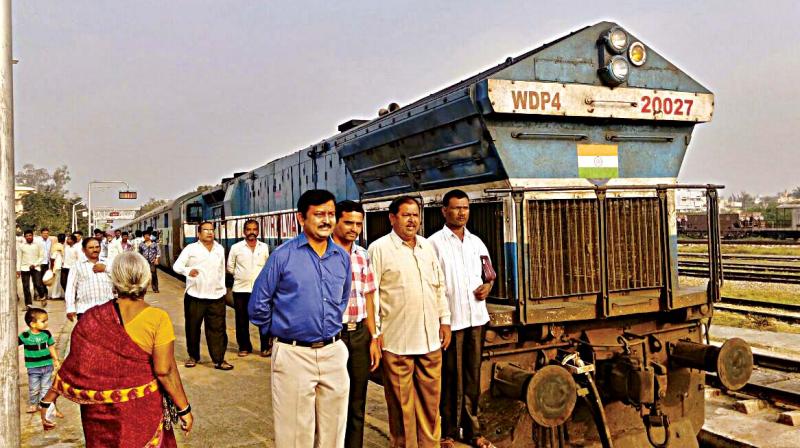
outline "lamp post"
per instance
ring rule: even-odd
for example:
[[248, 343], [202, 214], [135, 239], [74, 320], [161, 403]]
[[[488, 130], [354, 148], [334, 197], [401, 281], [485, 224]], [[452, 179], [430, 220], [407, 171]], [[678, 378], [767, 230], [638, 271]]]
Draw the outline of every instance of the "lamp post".
[[74, 233], [77, 229], [77, 223], [76, 208], [81, 205], [85, 204], [85, 200], [81, 200], [72, 205], [72, 212], [71, 231]]
[[0, 290], [5, 291], [0, 296], [0, 375], [3, 379], [0, 383], [0, 447], [18, 447], [20, 442], [19, 396], [18, 381], [18, 355], [17, 338], [18, 322], [15, 253], [14, 170], [14, 148], [12, 46], [12, 29], [11, 0], [0, 0]]
[[89, 224], [88, 234], [91, 234], [94, 228], [95, 223], [92, 211], [92, 190], [93, 186], [98, 185], [104, 185], [121, 184], [125, 185], [126, 189], [130, 190], [130, 187], [127, 182], [123, 181], [113, 180], [107, 180], [99, 181], [95, 180], [88, 183], [87, 207], [89, 213], [88, 226]]

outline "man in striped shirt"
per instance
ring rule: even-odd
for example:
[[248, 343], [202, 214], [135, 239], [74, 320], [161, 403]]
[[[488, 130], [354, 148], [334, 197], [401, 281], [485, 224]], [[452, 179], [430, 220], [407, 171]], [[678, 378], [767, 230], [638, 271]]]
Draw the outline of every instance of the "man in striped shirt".
[[70, 270], [65, 295], [67, 318], [72, 321], [94, 306], [100, 305], [113, 299], [112, 282], [104, 264], [99, 262], [100, 248], [100, 242], [93, 238], [86, 238], [82, 242], [84, 252], [86, 259], [79, 262]]
[[367, 388], [369, 372], [378, 369], [381, 354], [375, 322], [374, 292], [376, 288], [367, 250], [355, 243], [362, 231], [364, 211], [360, 204], [352, 201], [342, 201], [336, 204], [336, 222], [333, 232], [333, 241], [350, 254], [352, 280], [348, 306], [343, 316], [343, 324], [342, 339], [348, 349], [349, 355], [347, 365], [350, 382], [347, 422], [344, 447], [349, 448], [360, 448], [363, 443], [363, 431]]

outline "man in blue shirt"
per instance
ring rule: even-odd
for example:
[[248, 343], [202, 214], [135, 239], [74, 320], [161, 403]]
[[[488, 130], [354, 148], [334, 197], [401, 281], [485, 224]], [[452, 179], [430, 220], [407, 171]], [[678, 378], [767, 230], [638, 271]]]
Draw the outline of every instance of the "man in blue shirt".
[[342, 447], [344, 442], [349, 390], [347, 367], [348, 350], [340, 338], [343, 314], [348, 305], [351, 286], [350, 255], [332, 241], [331, 235], [336, 220], [335, 197], [327, 190], [308, 190], [298, 199], [296, 216], [303, 229], [301, 234], [277, 248], [271, 255], [255, 282], [248, 307], [251, 322], [260, 328], [261, 334], [274, 338], [271, 375], [273, 416], [275, 431], [275, 447]]

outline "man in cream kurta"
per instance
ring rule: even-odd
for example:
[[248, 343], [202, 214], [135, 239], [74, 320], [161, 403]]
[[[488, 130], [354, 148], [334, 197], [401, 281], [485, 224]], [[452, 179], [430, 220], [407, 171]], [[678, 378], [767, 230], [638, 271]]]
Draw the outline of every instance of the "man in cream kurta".
[[393, 231], [374, 242], [369, 248], [377, 289], [375, 296], [380, 308], [380, 336], [383, 352], [384, 390], [387, 402], [392, 447], [417, 446], [421, 448], [438, 447], [441, 434], [439, 411], [441, 384], [442, 348], [446, 349], [450, 341], [450, 312], [445, 293], [444, 277], [432, 245], [417, 233], [420, 222], [419, 205], [412, 197], [404, 196], [394, 200], [389, 209]]

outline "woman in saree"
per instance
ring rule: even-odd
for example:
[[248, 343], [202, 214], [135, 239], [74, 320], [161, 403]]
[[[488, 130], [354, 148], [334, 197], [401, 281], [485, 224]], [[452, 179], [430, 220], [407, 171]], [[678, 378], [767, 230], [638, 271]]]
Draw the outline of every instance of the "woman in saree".
[[174, 357], [174, 330], [168, 314], [163, 310], [150, 306], [143, 300], [151, 279], [149, 263], [136, 252], [126, 252], [116, 257], [110, 274], [119, 299], [88, 309], [72, 332], [70, 351], [56, 375], [52, 387], [40, 404], [42, 420], [45, 431], [56, 426], [47, 416], [47, 409], [54, 408], [58, 394], [80, 404], [82, 423], [87, 447], [110, 448], [177, 447], [172, 425], [180, 419], [180, 427], [188, 434], [192, 427], [193, 418]]

